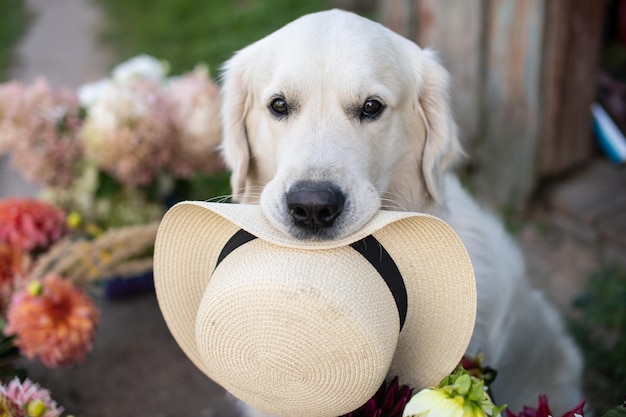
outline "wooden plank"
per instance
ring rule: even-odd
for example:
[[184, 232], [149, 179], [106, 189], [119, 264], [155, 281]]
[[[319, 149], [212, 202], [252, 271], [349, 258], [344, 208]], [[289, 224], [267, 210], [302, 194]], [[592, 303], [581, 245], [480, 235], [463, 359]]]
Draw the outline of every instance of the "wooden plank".
[[[438, 52], [445, 67], [450, 71], [452, 78], [452, 105], [459, 128], [461, 139], [471, 158], [473, 185], [479, 196], [498, 206], [509, 204], [517, 205], [529, 194], [534, 179], [534, 162], [539, 126], [539, 82], [540, 78], [543, 12], [543, 0], [413, 0], [417, 19], [414, 39], [421, 47], [430, 47]], [[407, 7], [398, 2], [380, 2], [400, 16], [406, 16]], [[390, 17], [384, 23], [394, 22]]]
[[414, 40], [422, 47], [430, 47], [438, 51], [444, 65], [451, 72], [453, 108], [464, 145], [471, 157], [470, 180], [478, 195], [497, 206], [522, 206], [530, 195], [539, 178], [561, 173], [585, 161], [591, 154], [589, 105], [595, 92], [595, 75], [605, 1], [597, 0], [380, 0], [382, 22]]
[[482, 114], [483, 119], [482, 134], [473, 149], [477, 169], [473, 183], [479, 196], [498, 207], [507, 205], [517, 207], [521, 206], [532, 190], [535, 176], [535, 162], [540, 126], [541, 97], [540, 92], [544, 0], [485, 0], [486, 13], [484, 47], [487, 54], [485, 62], [485, 89], [483, 93]]
[[418, 18], [414, 14], [415, 5], [414, 4], [415, 0], [378, 0], [378, 10], [381, 23], [401, 35], [410, 39], [414, 39], [414, 28]]
[[605, 2], [596, 0], [551, 0], [546, 3], [546, 21], [543, 90], [544, 99], [543, 118], [539, 155], [539, 175], [546, 177], [562, 174], [582, 164], [590, 159], [593, 153], [593, 144], [590, 127], [591, 123], [590, 106], [597, 89], [596, 80]]
[[438, 52], [441, 61], [451, 74], [452, 84], [452, 106], [459, 129], [461, 141], [466, 148], [471, 148], [473, 142], [478, 134], [479, 122], [479, 110], [481, 83], [480, 72], [482, 56], [481, 38], [483, 19], [482, 0], [419, 0], [415, 2], [417, 13], [417, 28], [414, 40], [421, 46], [431, 48]]

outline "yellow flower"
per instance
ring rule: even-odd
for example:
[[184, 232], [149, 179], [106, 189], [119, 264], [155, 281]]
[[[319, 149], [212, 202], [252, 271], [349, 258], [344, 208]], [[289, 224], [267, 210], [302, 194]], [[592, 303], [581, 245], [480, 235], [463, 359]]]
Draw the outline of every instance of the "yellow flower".
[[34, 297], [40, 296], [43, 292], [43, 284], [39, 281], [33, 281], [27, 286], [27, 290], [28, 294]]
[[81, 225], [83, 221], [82, 217], [80, 213], [76, 211], [71, 211], [68, 215], [66, 219], [66, 223], [70, 229], [74, 230], [78, 229]]
[[46, 409], [46, 404], [41, 400], [37, 399], [32, 401], [26, 406], [26, 410], [29, 417], [42, 417], [45, 415]]
[[403, 417], [499, 417], [504, 407], [499, 407], [494, 404], [486, 391], [483, 381], [473, 377], [460, 366], [453, 374], [443, 379], [438, 387], [425, 389], [417, 393], [407, 404], [404, 410]]

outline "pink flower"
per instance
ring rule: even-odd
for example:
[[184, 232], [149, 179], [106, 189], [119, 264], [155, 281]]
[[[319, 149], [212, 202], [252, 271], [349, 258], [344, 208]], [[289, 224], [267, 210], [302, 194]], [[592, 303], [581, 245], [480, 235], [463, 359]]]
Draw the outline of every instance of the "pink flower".
[[33, 283], [28, 288], [15, 294], [8, 308], [5, 336], [16, 335], [14, 343], [27, 358], [32, 359], [38, 357], [43, 364], [49, 367], [72, 364], [83, 361], [87, 353], [91, 350], [96, 328], [99, 318], [99, 313], [93, 303], [92, 299], [75, 287], [68, 281], [55, 274], [49, 274], [44, 278], [43, 283]]
[[33, 181], [54, 187], [69, 185], [75, 177], [82, 152], [78, 134], [82, 124], [78, 99], [74, 91], [63, 89], [53, 90], [44, 79], [38, 79], [32, 85], [26, 86], [16, 83], [0, 84], [0, 153], [10, 153], [13, 165], [20, 170], [25, 177]]
[[[508, 417], [552, 417], [553, 414], [549, 407], [547, 395], [540, 395], [538, 399], [538, 407], [535, 409], [531, 407], [525, 406], [521, 412], [517, 414], [515, 414], [508, 409], [505, 410]], [[565, 413], [564, 413], [562, 417], [579, 417], [584, 416], [584, 409], [585, 399], [583, 401]]]
[[27, 417], [24, 410], [11, 400], [4, 395], [0, 393], [0, 417]]
[[19, 100], [23, 97], [25, 88], [25, 86], [18, 82], [10, 82], [8, 83], [0, 84], [0, 155], [8, 152], [13, 148], [13, 143], [17, 138], [12, 133], [11, 125], [13, 124], [15, 116], [15, 109]]
[[23, 198], [16, 198], [0, 201], [0, 241], [11, 245], [20, 250], [27, 252], [45, 249], [69, 232], [66, 226], [66, 216], [64, 212], [55, 206], [42, 201]]
[[177, 131], [177, 139], [174, 146], [172, 158], [167, 166], [176, 177], [189, 178], [198, 172], [213, 174], [221, 171], [224, 167], [216, 149], [221, 139], [221, 125], [220, 116], [221, 100], [218, 86], [209, 79], [207, 69], [199, 66], [196, 70], [171, 81], [167, 89], [167, 95], [171, 116]]
[[159, 84], [155, 82], [141, 79], [134, 79], [124, 82], [111, 84], [92, 105], [86, 120], [82, 137], [86, 154], [89, 159], [124, 185], [133, 187], [151, 183], [165, 165], [169, 162], [174, 140], [174, 130], [170, 117], [167, 104]]
[[37, 384], [27, 379], [22, 383], [16, 377], [5, 386], [0, 386], [0, 396], [6, 397], [27, 413], [22, 415], [42, 417], [59, 417], [64, 410], [63, 408], [58, 406], [56, 402], [52, 400], [50, 393], [47, 389], [43, 389]]

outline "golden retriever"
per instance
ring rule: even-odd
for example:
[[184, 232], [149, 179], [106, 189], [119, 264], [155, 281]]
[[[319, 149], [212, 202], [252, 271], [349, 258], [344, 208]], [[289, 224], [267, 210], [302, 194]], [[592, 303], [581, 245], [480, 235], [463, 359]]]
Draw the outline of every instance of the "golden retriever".
[[[260, 204], [265, 215], [276, 228], [299, 239], [335, 239], [361, 228], [379, 209], [429, 212], [444, 219], [454, 228], [467, 247], [475, 269], [478, 291], [478, 316], [468, 355], [484, 354], [484, 363], [499, 371], [492, 392], [498, 402], [508, 404], [515, 413], [524, 405], [536, 405], [539, 393], [547, 394], [554, 412], [559, 415], [582, 399], [581, 386], [582, 361], [579, 352], [566, 334], [557, 313], [540, 294], [528, 286], [520, 252], [497, 219], [476, 204], [449, 170], [462, 154], [448, 98], [449, 76], [432, 51], [426, 50], [377, 23], [348, 12], [333, 10], [304, 16], [236, 53], [223, 67], [223, 156], [232, 173], [231, 184], [234, 201]], [[246, 416], [267, 415], [244, 406]], [[391, 369], [390, 374], [398, 374], [402, 382], [402, 369]]]

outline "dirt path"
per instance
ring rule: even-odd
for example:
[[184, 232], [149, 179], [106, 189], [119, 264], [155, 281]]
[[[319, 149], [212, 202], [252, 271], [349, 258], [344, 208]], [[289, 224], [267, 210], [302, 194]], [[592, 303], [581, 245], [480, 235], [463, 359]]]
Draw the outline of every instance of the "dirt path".
[[109, 55], [97, 42], [96, 33], [101, 20], [99, 11], [90, 0], [26, 0], [27, 5], [35, 14], [34, 23], [20, 44], [17, 52], [18, 61], [13, 73], [13, 79], [29, 82], [42, 74], [55, 86], [77, 87], [83, 83], [96, 80], [106, 75]]
[[[90, 0], [26, 0], [27, 6], [34, 14], [33, 24], [18, 46], [17, 55], [17, 62], [11, 73], [12, 79], [28, 83], [40, 76], [44, 76], [54, 86], [76, 87], [85, 82], [97, 80], [106, 74], [109, 53], [97, 44], [95, 33], [100, 23], [99, 12]], [[2, 156], [0, 160], [0, 197], [9, 196], [31, 196], [36, 194], [38, 189], [35, 185], [27, 182], [10, 166], [6, 157]]]

